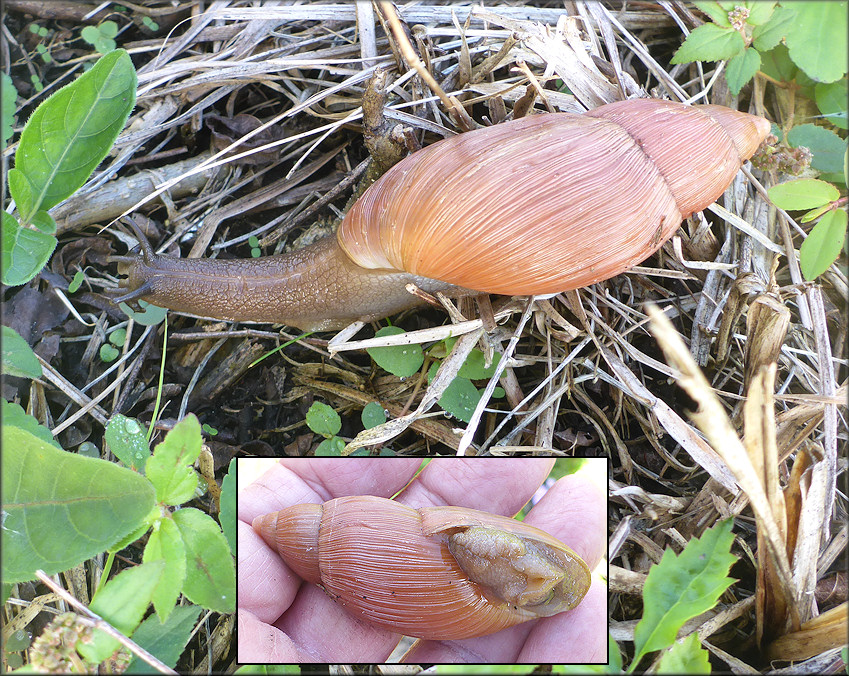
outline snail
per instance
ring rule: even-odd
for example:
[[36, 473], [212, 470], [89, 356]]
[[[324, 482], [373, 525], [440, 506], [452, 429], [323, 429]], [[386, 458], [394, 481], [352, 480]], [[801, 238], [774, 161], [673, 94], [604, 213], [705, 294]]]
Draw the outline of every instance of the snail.
[[414, 509], [392, 500], [370, 496], [353, 496], [333, 499], [322, 504], [301, 504], [255, 518], [253, 528], [295, 573], [308, 582], [321, 585], [329, 596], [351, 613], [391, 631], [428, 639], [462, 639], [493, 633], [522, 622], [567, 611], [578, 605], [590, 587], [590, 572], [584, 561], [570, 548], [547, 533], [510, 518], [458, 507], [428, 507]]
[[714, 105], [691, 106], [660, 100], [638, 99], [608, 103], [582, 115], [558, 113], [534, 115], [461, 134], [435, 143], [403, 159], [367, 189], [348, 212], [335, 235], [291, 253], [246, 260], [181, 259], [156, 255], [146, 241], [127, 269], [127, 293], [116, 301], [142, 298], [154, 304], [197, 315], [231, 320], [281, 323], [309, 330], [340, 328], [355, 320], [377, 320], [422, 302], [405, 288], [411, 282], [427, 292], [488, 293], [511, 295], [551, 294], [571, 290], [613, 277], [650, 256], [675, 232], [683, 219], [715, 202], [767, 135], [770, 125], [766, 119]]

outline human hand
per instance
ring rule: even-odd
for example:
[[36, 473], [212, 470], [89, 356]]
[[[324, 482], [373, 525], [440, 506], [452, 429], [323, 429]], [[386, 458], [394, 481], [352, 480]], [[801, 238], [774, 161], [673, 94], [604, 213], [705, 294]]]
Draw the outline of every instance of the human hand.
[[[551, 470], [553, 459], [513, 459], [491, 460], [434, 459], [408, 487], [420, 464], [420, 459], [284, 459], [239, 495], [239, 663], [315, 662], [384, 662], [398, 643], [399, 635], [361, 620], [347, 613], [318, 587], [302, 582], [249, 526], [255, 517], [303, 502], [321, 502], [344, 495], [374, 495], [388, 498], [404, 488], [397, 501], [415, 507], [450, 504], [512, 516], [527, 502]], [[453, 641], [419, 640], [403, 659], [408, 662], [490, 662], [571, 663], [607, 662], [606, 589], [596, 580], [579, 606], [566, 613], [527, 622], [487, 636]], [[564, 541], [594, 569], [603, 555], [606, 541], [605, 500], [602, 491], [578, 475], [562, 478], [531, 511], [525, 521]]]

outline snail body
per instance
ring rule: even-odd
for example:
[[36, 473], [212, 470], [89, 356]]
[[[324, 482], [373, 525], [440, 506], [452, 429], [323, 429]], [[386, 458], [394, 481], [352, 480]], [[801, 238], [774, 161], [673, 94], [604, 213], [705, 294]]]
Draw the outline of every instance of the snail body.
[[550, 294], [582, 287], [614, 276], [646, 259], [674, 234], [683, 219], [715, 202], [768, 133], [767, 120], [716, 105], [691, 106], [660, 100], [636, 99], [607, 104], [582, 115], [559, 113], [531, 116], [462, 134], [430, 145], [399, 162], [367, 190], [347, 213], [335, 236], [290, 254], [241, 261], [189, 260], [157, 256], [148, 248], [128, 269], [128, 299], [142, 297], [152, 303], [194, 314], [234, 320], [284, 323], [311, 330], [337, 328], [357, 319], [376, 320], [421, 302], [404, 288], [411, 282], [427, 291], [478, 292], [512, 295]]
[[522, 622], [570, 610], [579, 603], [590, 587], [590, 571], [582, 559], [564, 544], [543, 531], [510, 518], [457, 507], [427, 507], [415, 510], [392, 500], [368, 496], [353, 496], [334, 499], [322, 504], [302, 504], [256, 518], [252, 526], [294, 572], [308, 582], [321, 585], [329, 596], [351, 613], [381, 627], [404, 634], [429, 639], [461, 639], [493, 633]]

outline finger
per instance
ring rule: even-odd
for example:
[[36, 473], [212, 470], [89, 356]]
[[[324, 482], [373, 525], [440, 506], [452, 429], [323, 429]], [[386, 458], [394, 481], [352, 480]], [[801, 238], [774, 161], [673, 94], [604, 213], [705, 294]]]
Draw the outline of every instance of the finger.
[[344, 663], [361, 662], [384, 663], [400, 640], [400, 635], [377, 627], [356, 618], [347, 612], [317, 587], [304, 584], [290, 609], [274, 625], [280, 629], [301, 649], [313, 655], [313, 662]]
[[238, 567], [238, 608], [251, 612], [260, 621], [270, 624], [278, 618], [291, 606], [301, 582], [250, 526], [242, 522], [238, 522]]
[[546, 618], [536, 623], [521, 650], [516, 661], [527, 662], [594, 664], [607, 662], [607, 588], [601, 580], [595, 580], [580, 605], [571, 611]]
[[[607, 539], [607, 513], [606, 496], [600, 488], [580, 473], [561, 478], [541, 499], [528, 514], [525, 522], [547, 532], [556, 537], [573, 549], [587, 564], [592, 571], [606, 553]], [[607, 462], [603, 459], [591, 459], [590, 462]]]
[[293, 458], [283, 459], [239, 494], [238, 505], [239, 519], [249, 524], [258, 516], [279, 510], [291, 505], [310, 502], [319, 503], [339, 496], [364, 494], [389, 497], [404, 487], [415, 474], [421, 462], [417, 459], [395, 458], [355, 458], [343, 459], [321, 458]]
[[450, 505], [483, 510], [502, 515], [513, 516], [527, 503], [548, 475], [555, 460], [547, 458], [461, 459], [439, 458], [431, 461], [399, 497], [400, 501], [415, 507], [438, 505]]
[[278, 629], [261, 621], [249, 612], [239, 609], [238, 616], [238, 637], [237, 662], [266, 664], [271, 663], [290, 663], [319, 661], [309, 655], [301, 652], [294, 644], [291, 639]]

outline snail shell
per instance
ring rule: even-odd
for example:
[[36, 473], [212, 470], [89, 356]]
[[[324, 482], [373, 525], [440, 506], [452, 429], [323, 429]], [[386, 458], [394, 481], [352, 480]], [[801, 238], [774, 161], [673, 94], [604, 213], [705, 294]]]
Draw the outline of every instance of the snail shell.
[[339, 245], [358, 266], [372, 269], [389, 268], [483, 292], [511, 295], [547, 294], [579, 288], [613, 276], [646, 259], [674, 234], [683, 219], [713, 203], [730, 183], [744, 161], [753, 154], [770, 129], [767, 120], [716, 105], [689, 106], [662, 100], [636, 99], [607, 104], [582, 115], [564, 113], [536, 115], [460, 135], [432, 145], [403, 160], [366, 191], [350, 209], [338, 231]]
[[349, 612], [389, 630], [426, 639], [458, 639], [486, 635], [537, 617], [550, 616], [576, 607], [590, 587], [590, 571], [582, 559], [567, 546], [545, 532], [506, 517], [458, 507], [429, 507], [414, 509], [391, 500], [366, 495], [333, 499], [323, 504], [300, 504], [256, 519], [252, 526], [298, 576], [321, 587]]

